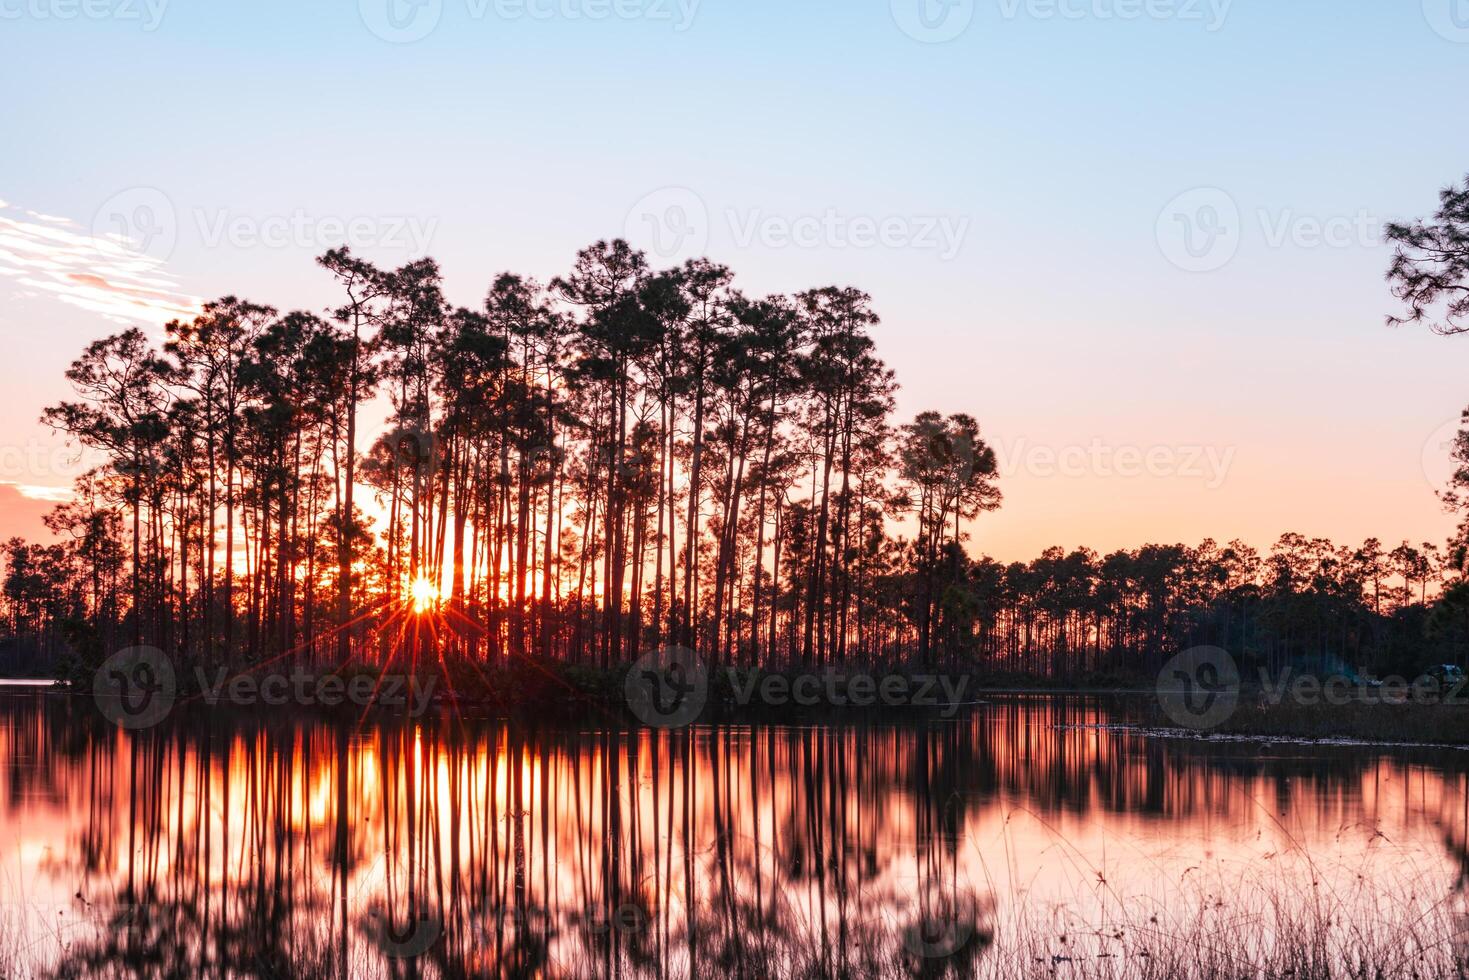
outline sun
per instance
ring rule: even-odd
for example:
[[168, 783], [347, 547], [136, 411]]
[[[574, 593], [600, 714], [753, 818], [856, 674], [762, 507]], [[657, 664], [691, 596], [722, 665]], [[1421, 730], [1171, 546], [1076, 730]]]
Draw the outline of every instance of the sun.
[[410, 594], [413, 605], [413, 610], [417, 615], [429, 612], [440, 597], [440, 591], [432, 582], [421, 577], [414, 580], [410, 586]]

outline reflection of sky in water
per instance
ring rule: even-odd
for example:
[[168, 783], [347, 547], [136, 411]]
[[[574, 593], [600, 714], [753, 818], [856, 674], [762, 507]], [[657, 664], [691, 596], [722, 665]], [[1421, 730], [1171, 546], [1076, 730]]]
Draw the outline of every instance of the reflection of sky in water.
[[83, 699], [13, 691], [0, 697], [0, 824], [5, 830], [0, 880], [12, 924], [23, 909], [36, 961], [54, 961], [61, 937], [78, 940], [130, 899], [189, 916], [189, 924], [167, 935], [227, 957], [232, 929], [292, 948], [339, 958], [345, 930], [349, 969], [373, 971], [373, 929], [385, 909], [403, 921], [409, 907], [445, 915], [458, 963], [481, 967], [504, 960], [522, 930], [529, 946], [548, 915], [555, 924], [544, 955], [574, 973], [606, 956], [609, 913], [634, 924], [617, 937], [619, 952], [686, 964], [684, 913], [691, 896], [710, 922], [758, 922], [809, 949], [869, 943], [865, 936], [895, 934], [933, 893], [964, 892], [994, 911], [1001, 944], [1016, 919], [1095, 926], [1128, 913], [1133, 918], [1265, 894], [1305, 904], [1323, 895], [1367, 915], [1404, 889], [1431, 901], [1457, 897], [1466, 827], [1465, 778], [1453, 753], [1412, 759], [1353, 748], [1318, 749], [1152, 740], [1101, 726], [1119, 720], [1105, 709], [1052, 700], [996, 706], [957, 723], [857, 729], [735, 728], [668, 733], [519, 732], [497, 723], [340, 731], [322, 724], [232, 728], [217, 719], [137, 739], [94, 722]]

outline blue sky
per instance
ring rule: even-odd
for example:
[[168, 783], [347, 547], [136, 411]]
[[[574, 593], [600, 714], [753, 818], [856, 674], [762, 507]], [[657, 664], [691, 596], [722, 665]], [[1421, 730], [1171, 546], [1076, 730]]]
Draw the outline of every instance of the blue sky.
[[[472, 305], [502, 268], [549, 279], [592, 239], [628, 233], [642, 246], [679, 244], [659, 260], [697, 249], [731, 265], [751, 293], [842, 283], [866, 288], [883, 318], [877, 344], [904, 386], [900, 410], [971, 411], [1009, 460], [1006, 508], [977, 527], [978, 547], [1015, 559], [1053, 543], [1102, 547], [1239, 535], [1266, 546], [1282, 529], [1341, 538], [1440, 539], [1451, 525], [1432, 497], [1431, 444], [1469, 399], [1466, 340], [1388, 329], [1381, 221], [1432, 212], [1438, 188], [1469, 173], [1469, 132], [1461, 102], [1469, 80], [1469, 4], [1462, 0], [1307, 2], [1156, 0], [868, 0], [822, 3], [710, 0], [430, 0], [389, 9], [381, 0], [305, 3], [99, 0], [0, 0], [0, 74], [8, 148], [0, 181], [1, 216], [25, 227], [101, 235], [114, 213], [158, 213], [167, 233], [142, 245], [143, 277], [181, 302], [233, 292], [282, 307], [324, 308], [334, 294], [310, 258], [345, 234], [368, 256], [394, 263], [426, 250], [442, 262], [451, 298]], [[45, 289], [15, 262], [0, 282], [0, 325], [16, 354], [0, 365], [5, 447], [45, 438], [34, 417], [66, 391], [60, 372], [87, 340], [120, 324], [66, 280]], [[1224, 204], [1225, 244], [1193, 272], [1173, 233], [1206, 219], [1197, 202]], [[63, 474], [0, 463], [0, 480], [35, 487], [64, 483]], [[156, 329], [162, 301], [135, 314]], [[384, 40], [395, 22], [417, 41]], [[1157, 464], [1128, 465], [1132, 450]]]

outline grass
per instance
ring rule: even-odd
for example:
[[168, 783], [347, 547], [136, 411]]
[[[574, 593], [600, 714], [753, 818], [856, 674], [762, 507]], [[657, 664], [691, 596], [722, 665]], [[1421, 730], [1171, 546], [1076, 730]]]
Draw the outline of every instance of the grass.
[[881, 980], [940, 977], [1053, 980], [1241, 980], [1245, 978], [1290, 978], [1294, 980], [1445, 980], [1469, 976], [1469, 922], [1457, 900], [1425, 894], [1406, 879], [1388, 888], [1364, 879], [1344, 892], [1335, 892], [1316, 880], [1287, 885], [1269, 875], [1199, 886], [1164, 901], [1150, 896], [1110, 897], [1101, 910], [1084, 916], [1073, 908], [1043, 909], [1022, 903], [996, 915], [988, 910], [962, 931], [969, 938], [949, 956], [915, 956], [912, 923], [878, 922], [855, 930], [842, 947], [784, 939], [769, 945], [746, 933], [738, 949], [715, 941], [701, 943], [700, 966], [692, 975], [714, 980], [750, 976], [803, 980], [834, 976]]
[[[1290, 978], [1294, 980], [1448, 980], [1469, 975], [1469, 926], [1460, 895], [1432, 895], [1409, 878], [1386, 886], [1366, 878], [1339, 892], [1316, 880], [1286, 882], [1273, 875], [1245, 875], [1233, 881], [1217, 878], [1168, 897], [1107, 895], [1100, 907], [1083, 914], [1072, 907], [1040, 908], [1021, 900], [996, 911], [992, 904], [965, 904], [973, 918], [926, 926], [905, 913], [888, 908], [822, 938], [790, 911], [759, 921], [728, 921], [728, 906], [708, 910], [695, 933], [695, 969], [689, 969], [687, 934], [678, 929], [661, 969], [651, 949], [623, 949], [611, 959], [619, 976], [792, 980], [886, 980], [956, 978], [980, 980], [1240, 980], [1247, 978]], [[90, 956], [29, 958], [38, 946], [13, 932], [17, 923], [0, 919], [0, 975], [8, 979], [74, 976], [162, 976], [182, 961], [224, 976], [347, 978], [385, 976], [467, 977], [462, 959], [430, 954], [416, 964], [383, 959], [362, 936], [353, 936], [345, 973], [331, 952], [336, 947], [327, 927], [288, 969], [230, 943], [238, 962], [201, 962], [189, 954], [134, 959]], [[573, 978], [602, 976], [607, 962], [594, 944], [564, 961], [546, 963], [546, 975]], [[495, 970], [480, 957], [476, 975], [515, 975]], [[925, 942], [937, 935], [944, 955], [930, 954]]]
[[1012, 926], [1013, 942], [996, 944], [994, 955], [975, 976], [998, 976], [1220, 980], [1248, 977], [1335, 978], [1444, 978], [1464, 976], [1469, 960], [1465, 921], [1454, 900], [1417, 891], [1416, 882], [1404, 880], [1385, 887], [1365, 878], [1344, 892], [1334, 892], [1317, 881], [1286, 883], [1269, 875], [1197, 887], [1182, 900], [1120, 899], [1091, 919], [1064, 912], [1041, 920], [1022, 912]]

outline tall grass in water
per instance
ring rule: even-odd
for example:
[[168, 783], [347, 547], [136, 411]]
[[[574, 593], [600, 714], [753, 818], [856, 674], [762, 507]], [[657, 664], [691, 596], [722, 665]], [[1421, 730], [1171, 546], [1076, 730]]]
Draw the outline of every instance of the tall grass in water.
[[1192, 888], [1186, 899], [1121, 899], [1104, 912], [1085, 917], [1065, 908], [1041, 915], [1034, 908], [1016, 908], [1001, 926], [996, 942], [972, 977], [1050, 977], [1209, 980], [1286, 977], [1304, 980], [1335, 978], [1455, 978], [1469, 975], [1469, 927], [1461, 893], [1445, 894], [1408, 877], [1386, 885], [1363, 876], [1339, 891], [1316, 880], [1294, 883], [1264, 874]]
[[[853, 929], [844, 950], [831, 943], [824, 947], [788, 933], [772, 946], [751, 935], [744, 949], [704, 947], [693, 975], [703, 978], [766, 977], [811, 980], [824, 977], [923, 978], [1130, 980], [1233, 980], [1277, 978], [1296, 980], [1431, 980], [1469, 977], [1469, 925], [1462, 893], [1441, 894], [1408, 876], [1387, 886], [1362, 875], [1344, 890], [1331, 889], [1318, 880], [1286, 883], [1267, 873], [1187, 888], [1188, 898], [1111, 897], [1102, 910], [1084, 914], [1071, 905], [1043, 908], [1023, 903], [959, 926], [957, 933], [968, 937], [949, 955], [917, 955], [912, 923], [873, 922]], [[953, 936], [956, 922], [927, 923], [923, 936]]]
[[[1362, 876], [1344, 889], [1332, 889], [1318, 880], [1287, 881], [1266, 872], [1198, 883], [1168, 897], [1110, 895], [1103, 906], [1083, 914], [1074, 903], [1044, 907], [1024, 901], [993, 906], [960, 902], [973, 917], [923, 921], [868, 904], [866, 917], [828, 930], [826, 936], [788, 907], [756, 923], [723, 906], [703, 911], [691, 945], [686, 930], [676, 930], [663, 957], [649, 959], [647, 949], [600, 950], [587, 946], [568, 959], [538, 964], [533, 975], [546, 978], [695, 977], [713, 980], [817, 980], [821, 978], [921, 978], [1139, 980], [1238, 980], [1264, 978], [1371, 980], [1469, 977], [1469, 926], [1462, 893], [1440, 894], [1409, 876], [1388, 884]], [[35, 936], [36, 923], [0, 915], [0, 977], [162, 977], [185, 961], [201, 976], [348, 978], [388, 976], [434, 978], [525, 975], [479, 959], [473, 967], [436, 949], [415, 962], [383, 958], [361, 935], [353, 935], [345, 964], [334, 956], [335, 939], [325, 922], [315, 940], [285, 963], [236, 948], [229, 962], [213, 962], [213, 956], [130, 956], [111, 961], [102, 947], [79, 957], [66, 936], [53, 931]]]

